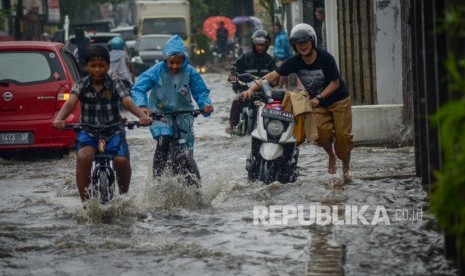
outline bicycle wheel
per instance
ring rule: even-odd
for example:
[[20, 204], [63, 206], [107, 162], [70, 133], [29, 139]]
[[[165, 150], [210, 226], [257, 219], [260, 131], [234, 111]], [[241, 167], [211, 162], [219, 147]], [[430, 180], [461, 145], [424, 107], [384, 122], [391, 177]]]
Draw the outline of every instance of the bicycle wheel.
[[113, 190], [111, 186], [107, 172], [105, 170], [101, 170], [99, 173], [99, 177], [98, 188], [100, 200], [101, 204], [106, 204], [110, 202], [113, 196]]
[[189, 164], [188, 169], [189, 173], [188, 178], [188, 184], [189, 186], [193, 186], [200, 187], [201, 185], [201, 179], [199, 170], [197, 165], [195, 161], [192, 157], [189, 156]]
[[165, 168], [170, 166], [169, 164], [171, 163], [170, 158], [170, 144], [172, 140], [172, 136], [161, 136], [159, 137], [158, 137], [156, 149], [154, 154], [152, 166], [153, 174], [153, 178], [161, 176], [165, 171]]
[[177, 158], [177, 173], [179, 173], [185, 176], [185, 178], [187, 186], [194, 186], [199, 187], [201, 186], [200, 182], [201, 178], [200, 177], [200, 173], [197, 165], [195, 161], [191, 156], [187, 155], [183, 155]]

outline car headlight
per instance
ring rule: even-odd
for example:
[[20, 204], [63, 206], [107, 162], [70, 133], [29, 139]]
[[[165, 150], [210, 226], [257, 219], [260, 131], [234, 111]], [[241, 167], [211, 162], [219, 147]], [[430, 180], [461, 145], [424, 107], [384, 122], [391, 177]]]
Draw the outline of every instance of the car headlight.
[[282, 134], [284, 130], [284, 126], [282, 122], [277, 120], [272, 120], [268, 123], [267, 128], [267, 133], [272, 136], [278, 136]]

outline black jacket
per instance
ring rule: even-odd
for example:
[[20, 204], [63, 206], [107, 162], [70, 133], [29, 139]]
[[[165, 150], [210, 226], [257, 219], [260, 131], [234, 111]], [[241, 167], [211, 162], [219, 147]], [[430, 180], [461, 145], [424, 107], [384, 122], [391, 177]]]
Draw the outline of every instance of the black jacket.
[[274, 60], [271, 55], [266, 53], [259, 55], [254, 51], [250, 51], [240, 56], [236, 61], [235, 61], [231, 70], [231, 73], [239, 73], [237, 74], [249, 73], [256, 76], [261, 77], [275, 70], [277, 67]]
[[[231, 74], [235, 73], [240, 74], [248, 73], [261, 78], [265, 75], [275, 70], [277, 67], [274, 60], [270, 55], [266, 53], [262, 54], [257, 54], [254, 49], [242, 55], [235, 61], [231, 70]], [[232, 88], [235, 93], [239, 93], [247, 89], [247, 87], [242, 87], [239, 83], [234, 83]]]

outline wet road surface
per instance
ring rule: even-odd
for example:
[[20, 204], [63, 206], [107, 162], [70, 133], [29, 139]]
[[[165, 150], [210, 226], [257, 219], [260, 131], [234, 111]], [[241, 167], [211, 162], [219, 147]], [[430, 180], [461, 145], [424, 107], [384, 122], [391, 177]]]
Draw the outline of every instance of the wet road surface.
[[[444, 239], [427, 210], [428, 202], [418, 179], [414, 178], [414, 163], [413, 148], [355, 147], [352, 157], [352, 169], [356, 179], [351, 183], [343, 183], [340, 162], [337, 175], [326, 174], [327, 158], [323, 150], [312, 145], [302, 145], [299, 159], [300, 175], [295, 183], [283, 185], [276, 182], [266, 186], [259, 182], [248, 182], [245, 169], [245, 159], [249, 152], [249, 137], [229, 137], [224, 132], [233, 95], [224, 74], [206, 74], [205, 78], [212, 92], [216, 113], [208, 118], [198, 118], [195, 123], [196, 139], [195, 155], [202, 177], [201, 197], [196, 196], [195, 190], [184, 188], [176, 178], [151, 179], [149, 169], [155, 145], [147, 129], [128, 130], [133, 176], [129, 195], [116, 197], [107, 210], [107, 216], [103, 217], [100, 205], [91, 202], [86, 211], [82, 207], [75, 184], [75, 156], [73, 152], [60, 159], [0, 159], [0, 266], [0, 275], [276, 275], [455, 275], [455, 271], [443, 256]], [[355, 218], [351, 223], [322, 225], [324, 220], [309, 225], [291, 217], [286, 225], [270, 225], [271, 206], [277, 206], [281, 213], [285, 205], [288, 211], [302, 207], [300, 214], [307, 220], [315, 218], [311, 208], [332, 207], [338, 219]], [[257, 207], [270, 212], [264, 218], [268, 225], [262, 223], [254, 224], [254, 211]], [[367, 218], [368, 225], [349, 209], [368, 207], [362, 216]], [[373, 225], [373, 217], [384, 219]], [[383, 208], [390, 224], [386, 225]]]

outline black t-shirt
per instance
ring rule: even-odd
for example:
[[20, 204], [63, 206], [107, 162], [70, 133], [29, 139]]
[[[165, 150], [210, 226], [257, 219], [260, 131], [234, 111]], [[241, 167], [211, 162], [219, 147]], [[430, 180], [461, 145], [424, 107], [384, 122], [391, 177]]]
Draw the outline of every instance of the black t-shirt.
[[341, 78], [335, 61], [333, 56], [324, 50], [317, 49], [317, 59], [311, 64], [305, 64], [305, 63], [299, 54], [296, 54], [284, 62], [281, 66], [276, 69], [277, 73], [282, 76], [287, 76], [292, 73], [296, 73], [298, 77], [308, 92], [311, 98], [312, 98], [319, 94], [328, 86], [331, 81], [339, 79], [339, 89], [335, 91], [327, 98], [320, 103], [320, 106], [327, 107], [331, 105], [335, 102], [339, 101], [348, 97], [349, 93], [346, 85]]

